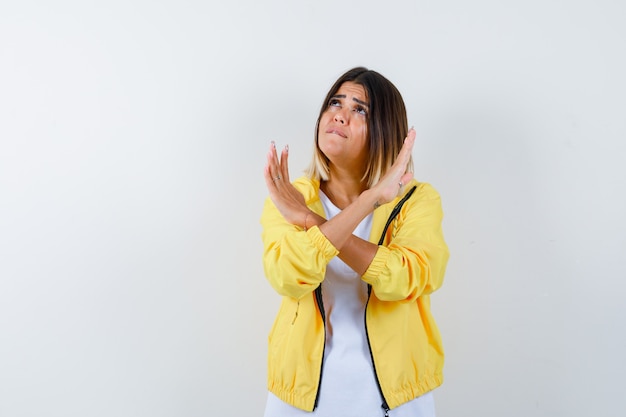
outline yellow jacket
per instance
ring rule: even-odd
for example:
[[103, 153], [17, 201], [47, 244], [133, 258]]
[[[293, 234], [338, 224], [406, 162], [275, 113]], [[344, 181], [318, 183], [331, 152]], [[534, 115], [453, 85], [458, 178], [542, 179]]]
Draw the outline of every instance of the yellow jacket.
[[[443, 350], [440, 335], [431, 313], [429, 294], [441, 287], [449, 254], [443, 235], [441, 225], [443, 215], [439, 195], [431, 185], [413, 180], [406, 188], [417, 187], [387, 231], [385, 239], [362, 279], [371, 286], [371, 293], [366, 310], [365, 321], [375, 371], [384, 402], [390, 408], [394, 408], [439, 386], [443, 381]], [[269, 335], [268, 362], [268, 389], [282, 400], [296, 407], [309, 411], [315, 408], [321, 378], [325, 341], [324, 314], [321, 305], [321, 289], [328, 262], [339, 253], [316, 226], [305, 230], [287, 222], [268, 197], [261, 219], [264, 250], [263, 261], [266, 277], [274, 289], [283, 296], [279, 311]], [[322, 216], [326, 216], [319, 196], [319, 182], [302, 176], [293, 185], [303, 194], [308, 208]], [[377, 243], [390, 213], [400, 198], [374, 210], [370, 242]]]

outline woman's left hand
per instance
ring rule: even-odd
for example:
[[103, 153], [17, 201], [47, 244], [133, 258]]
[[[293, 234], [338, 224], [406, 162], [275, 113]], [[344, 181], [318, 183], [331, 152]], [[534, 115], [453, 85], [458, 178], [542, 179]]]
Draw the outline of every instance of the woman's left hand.
[[310, 211], [306, 204], [303, 196], [291, 183], [289, 178], [288, 161], [288, 145], [283, 149], [279, 160], [275, 144], [276, 143], [272, 142], [267, 157], [267, 162], [264, 171], [264, 176], [269, 193], [271, 199], [279, 211], [288, 222], [296, 225], [304, 227], [307, 215]]
[[414, 128], [411, 128], [397, 157], [394, 163], [391, 167], [376, 185], [370, 189], [377, 197], [377, 203], [380, 205], [390, 202], [400, 194], [404, 185], [408, 183], [413, 177], [413, 172], [407, 172], [407, 168], [411, 155], [416, 135]]

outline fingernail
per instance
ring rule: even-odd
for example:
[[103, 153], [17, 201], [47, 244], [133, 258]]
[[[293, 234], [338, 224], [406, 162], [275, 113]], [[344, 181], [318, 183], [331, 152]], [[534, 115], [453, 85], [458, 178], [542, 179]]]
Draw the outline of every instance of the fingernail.
[[274, 148], [276, 148], [276, 145], [274, 141], [271, 141], [271, 146]]
[[285, 151], [288, 152], [289, 152], [289, 145], [285, 145]]

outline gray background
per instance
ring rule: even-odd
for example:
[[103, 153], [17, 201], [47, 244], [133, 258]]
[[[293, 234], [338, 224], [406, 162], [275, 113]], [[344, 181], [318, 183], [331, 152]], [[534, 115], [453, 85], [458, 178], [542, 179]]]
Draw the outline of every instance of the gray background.
[[264, 408], [266, 338], [280, 301], [262, 276], [259, 216], [266, 192], [261, 172], [270, 140], [291, 145], [292, 177], [298, 176], [310, 158], [315, 118], [328, 87], [344, 70], [362, 64], [384, 73], [402, 92], [418, 136], [414, 154], [418, 179], [430, 182], [441, 192], [446, 216], [444, 226], [452, 254], [444, 286], [431, 300], [446, 345], [446, 383], [435, 392], [439, 416], [622, 416], [626, 365], [625, 312], [626, 114], [625, 2], [604, 0], [550, 1], [246, 1], [234, 2], [118, 0], [100, 2], [62, 1], [1, 1], [0, 16], [0, 416], [259, 416]]

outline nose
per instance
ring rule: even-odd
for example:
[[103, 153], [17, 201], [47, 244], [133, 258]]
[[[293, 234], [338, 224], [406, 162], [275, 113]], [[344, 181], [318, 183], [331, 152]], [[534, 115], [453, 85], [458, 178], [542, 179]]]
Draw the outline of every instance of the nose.
[[336, 112], [334, 116], [334, 121], [343, 125], [344, 124], [346, 123], [346, 119], [344, 113], [343, 115], [343, 110], [340, 110]]

